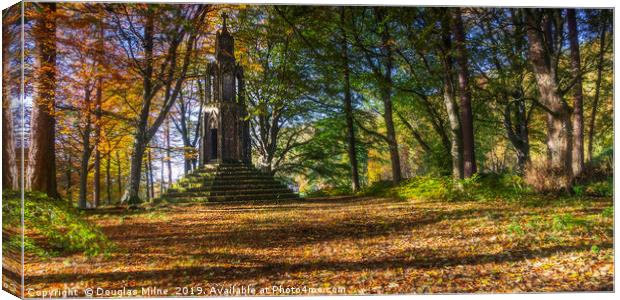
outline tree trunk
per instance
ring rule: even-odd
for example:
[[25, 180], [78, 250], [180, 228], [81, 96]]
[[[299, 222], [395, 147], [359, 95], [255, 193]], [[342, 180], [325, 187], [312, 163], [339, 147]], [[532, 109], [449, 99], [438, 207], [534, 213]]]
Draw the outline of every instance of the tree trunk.
[[391, 39], [389, 31], [389, 27], [385, 19], [383, 9], [377, 9], [376, 12], [380, 22], [383, 23], [382, 33], [381, 33], [385, 72], [383, 76], [383, 82], [381, 82], [381, 96], [384, 106], [384, 117], [387, 133], [386, 137], [388, 143], [391, 161], [392, 175], [392, 180], [396, 183], [400, 182], [402, 178], [400, 166], [400, 159], [395, 129], [393, 121], [392, 94], [393, 82], [392, 78], [393, 66], [393, 51], [391, 45]]
[[170, 132], [170, 123], [168, 119], [166, 121], [165, 129], [166, 149], [166, 156], [168, 179], [168, 184], [171, 185], [172, 183], [172, 170], [171, 157], [172, 153], [171, 153]]
[[160, 174], [160, 196], [163, 196], [163, 194], [166, 188], [166, 182], [164, 174], [165, 166], [165, 162], [164, 158], [163, 153], [160, 154], [162, 155], [160, 161], [161, 161]]
[[2, 49], [2, 134], [2, 188], [7, 189], [15, 190], [19, 189], [19, 176], [16, 162], [17, 160], [15, 149], [15, 139], [13, 129], [13, 120], [11, 100], [11, 82], [10, 57], [9, 48], [13, 41], [13, 35], [11, 32], [11, 24], [7, 24], [8, 17], [3, 17], [3, 25], [2, 32], [3, 36]]
[[606, 14], [602, 12], [603, 16], [603, 20], [600, 24], [601, 28], [600, 37], [600, 47], [598, 55], [597, 76], [595, 86], [595, 93], [593, 101], [591, 116], [589, 124], [588, 137], [588, 160], [591, 161], [593, 157], [593, 148], [595, 132], [595, 124], [597, 112], [598, 104], [600, 96], [602, 77], [602, 73], [604, 65], [604, 59], [606, 38], [607, 22]]
[[351, 170], [351, 176], [352, 192], [357, 192], [360, 187], [358, 165], [356, 150], [356, 144], [354, 126], [350, 80], [350, 70], [348, 54], [348, 46], [346, 34], [344, 26], [345, 26], [345, 8], [341, 6], [340, 16], [342, 37], [341, 44], [343, 70], [344, 92], [344, 108], [347, 130], [347, 135], [348, 153]]
[[540, 18], [537, 18], [536, 11], [528, 9], [526, 9], [527, 33], [529, 44], [529, 59], [535, 75], [540, 95], [540, 101], [547, 112], [547, 132], [548, 164], [551, 169], [562, 173], [566, 178], [565, 182], [558, 182], [558, 187], [569, 189], [572, 184], [571, 154], [572, 142], [572, 126], [570, 118], [570, 111], [568, 106], [559, 93], [559, 87], [556, 77], [556, 71], [551, 61], [550, 47], [543, 44], [543, 39], [541, 33], [549, 35], [549, 26], [545, 26], [544, 31], [540, 24]]
[[148, 128], [148, 120], [151, 104], [153, 85], [152, 79], [153, 69], [154, 25], [154, 17], [151, 12], [146, 17], [144, 29], [144, 65], [142, 100], [142, 106], [140, 112], [139, 119], [134, 138], [133, 150], [131, 154], [131, 161], [129, 179], [129, 183], [126, 191], [121, 200], [122, 202], [126, 202], [131, 206], [137, 205], [141, 202], [139, 194], [142, 164], [146, 146], [148, 142], [147, 134]]
[[190, 173], [192, 169], [191, 152], [189, 149], [191, 146], [189, 145], [184, 145], [183, 149], [184, 155], [184, 174], [186, 175]]
[[468, 68], [467, 53], [465, 45], [465, 36], [460, 9], [458, 8], [452, 8], [452, 30], [454, 34], [456, 55], [456, 59], [458, 67], [457, 71], [460, 100], [461, 132], [462, 144], [463, 177], [468, 178], [477, 172], [475, 157], [475, 147], [473, 121], [473, 116], [471, 104], [471, 91], [469, 87], [469, 73]]
[[55, 152], [55, 119], [54, 114], [56, 79], [56, 3], [39, 3], [42, 11], [38, 16], [32, 31], [35, 37], [36, 51], [36, 64], [35, 69], [36, 87], [31, 116], [31, 123], [29, 153], [26, 180], [26, 189], [45, 193], [50, 197], [60, 197], [57, 190]]
[[90, 105], [91, 105], [91, 91], [89, 87], [85, 87], [84, 105], [85, 107], [83, 121], [85, 126], [82, 133], [82, 155], [80, 165], [80, 174], [79, 193], [78, 208], [83, 209], [87, 209], [87, 203], [89, 163], [92, 149], [90, 143], [90, 137], [92, 129]]
[[[154, 6], [149, 6], [145, 16], [143, 43], [144, 56], [141, 75], [143, 80], [142, 89], [142, 103], [134, 137], [134, 145], [131, 157], [131, 162], [129, 184], [121, 200], [128, 203], [132, 206], [140, 203], [139, 190], [142, 162], [146, 146], [161, 126], [175, 102], [183, 83], [192, 57], [193, 49], [197, 36], [197, 31], [192, 31], [185, 43], [185, 51], [181, 71], [177, 74], [175, 67], [169, 68], [164, 89], [164, 105], [151, 123], [148, 118], [152, 114], [151, 106], [155, 93], [159, 88], [155, 83], [153, 76], [154, 71], [153, 60], [154, 42], [155, 38], [154, 31]], [[181, 30], [181, 37], [175, 37], [177, 42], [172, 43], [167, 52], [170, 66], [177, 66], [177, 50], [185, 34], [185, 30]], [[192, 22], [196, 27], [203, 23], [206, 13], [204, 5], [197, 10]]]
[[117, 170], [117, 177], [118, 195], [121, 196], [123, 191], [122, 186], [122, 176], [121, 163], [120, 156], [118, 151], [116, 151]]
[[151, 199], [155, 198], [154, 187], [154, 174], [153, 169], [151, 149], [148, 149], [147, 152], [148, 175], [147, 179], [148, 179], [150, 187], [150, 199]]
[[[518, 170], [519, 174], [524, 174], [526, 166], [530, 161], [529, 130], [527, 124], [527, 115], [525, 103], [524, 99], [520, 99], [515, 102], [509, 102], [506, 106], [504, 112], [504, 126], [507, 132], [507, 135], [516, 152], [517, 156]], [[511, 103], [516, 104], [516, 111], [513, 112]], [[503, 95], [507, 100], [508, 96]], [[514, 123], [512, 120], [514, 114]]]
[[67, 182], [66, 187], [66, 195], [69, 207], [73, 207], [73, 203], [72, 184], [73, 184], [72, 179], [73, 168], [72, 167], [72, 154], [68, 152], [67, 157], [67, 163], [66, 178]]
[[139, 204], [141, 202], [139, 192], [141, 177], [142, 158], [144, 157], [145, 149], [144, 143], [145, 138], [144, 134], [136, 134], [135, 140], [132, 149], [132, 154], [130, 157], [130, 165], [129, 180], [128, 185], [124, 194], [121, 200], [122, 202], [126, 202], [131, 206]]
[[106, 200], [106, 204], [109, 205], [111, 204], [111, 197], [112, 199], [111, 192], [111, 184], [112, 186], [111, 179], [111, 156], [109, 151], [107, 152], [106, 163], [106, 196], [107, 196]]
[[449, 19], [445, 16], [442, 17], [442, 63], [444, 76], [443, 81], [443, 99], [448, 117], [450, 128], [450, 150], [452, 161], [452, 172], [453, 178], [458, 179], [463, 178], [463, 169], [461, 128], [458, 109], [455, 99], [454, 92], [454, 86], [452, 72], [452, 59], [451, 55], [452, 47], [449, 25]]
[[100, 21], [99, 24], [99, 33], [97, 51], [96, 57], [98, 69], [96, 71], [96, 85], [95, 108], [95, 138], [94, 151], [95, 151], [94, 160], [93, 195], [93, 203], [94, 207], [98, 207], [100, 203], [101, 187], [101, 153], [100, 149], [101, 137], [101, 113], [103, 81], [103, 76], [102, 71], [104, 46], [103, 37], [103, 27]]
[[[101, 154], [99, 149], [100, 135], [100, 129], [99, 125], [97, 125], [99, 121], [95, 121], [95, 128], [94, 132], [95, 137], [94, 152], [95, 152], [94, 157], [94, 165], [93, 170], [94, 168], [93, 185], [93, 207], [98, 207], [100, 203], [101, 187], [100, 183], [101, 181], [101, 177], [100, 173], [101, 169]], [[96, 120], [99, 118], [95, 117]], [[97, 115], [97, 113], [94, 114]]]
[[145, 197], [147, 202], [150, 201], [151, 197], [150, 192], [151, 191], [150, 186], [149, 173], [149, 169], [148, 162], [146, 158], [145, 157], [143, 162], [144, 164], [144, 172], [143, 176], [145, 187]]
[[572, 164], [573, 176], [579, 177], [583, 171], [584, 167], [584, 137], [583, 96], [582, 77], [581, 72], [580, 57], [578, 33], [575, 9], [568, 9], [566, 19], [567, 17], [568, 36], [570, 47], [570, 56], [572, 72], [576, 77], [573, 89], [573, 137]]

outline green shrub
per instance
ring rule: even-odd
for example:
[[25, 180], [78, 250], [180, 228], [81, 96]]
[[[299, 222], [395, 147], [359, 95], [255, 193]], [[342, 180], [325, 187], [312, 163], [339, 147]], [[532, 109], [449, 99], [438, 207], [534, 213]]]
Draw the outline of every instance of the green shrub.
[[[115, 247], [97, 227], [82, 219], [79, 212], [75, 209], [70, 207], [63, 201], [51, 198], [41, 193], [30, 192], [25, 194], [24, 207], [24, 220], [26, 231], [35, 234], [37, 238], [26, 236], [24, 245], [25, 249], [41, 256], [46, 255], [53, 255], [63, 252], [81, 252], [88, 256], [95, 256], [101, 254], [107, 254]], [[9, 191], [3, 191], [3, 226], [14, 226], [21, 223], [21, 201], [19, 192]], [[11, 237], [11, 241], [19, 247], [21, 243], [21, 236], [17, 235], [18, 239]], [[39, 234], [43, 238], [38, 238]]]
[[593, 182], [589, 183], [583, 187], [584, 189], [584, 194], [589, 196], [602, 197], [613, 197], [613, 183], [612, 178], [608, 179], [603, 181]]
[[350, 195], [351, 193], [351, 189], [346, 187], [328, 187], [330, 188], [325, 188], [310, 192], [305, 195], [305, 196], [310, 197], [318, 197], [335, 196]]
[[574, 195], [580, 197], [584, 195], [585, 193], [585, 187], [581, 185], [576, 185], [572, 187]]
[[400, 184], [398, 187], [394, 188], [394, 192], [399, 198], [414, 199], [443, 200], [453, 200], [456, 193], [454, 184], [450, 178], [446, 177], [419, 176], [410, 179]]
[[523, 180], [520, 176], [512, 174], [476, 174], [470, 178], [459, 180], [455, 180], [451, 177], [445, 176], [419, 176], [408, 179], [402, 182], [397, 186], [393, 186], [391, 182], [382, 181], [374, 184], [368, 187], [361, 192], [362, 195], [368, 195], [390, 197], [397, 197], [405, 199], [419, 199], [449, 201], [469, 200], [484, 201], [492, 201], [501, 199], [506, 200], [519, 200], [531, 194], [531, 189], [526, 186]]
[[394, 186], [391, 181], [378, 181], [364, 188], [356, 194], [363, 196], [374, 196], [389, 197], [396, 196], [392, 193], [392, 189]]

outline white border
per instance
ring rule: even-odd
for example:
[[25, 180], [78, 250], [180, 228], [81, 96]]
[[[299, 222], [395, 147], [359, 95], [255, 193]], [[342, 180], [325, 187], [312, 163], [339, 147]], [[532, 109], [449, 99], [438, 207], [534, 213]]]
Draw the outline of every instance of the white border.
[[[276, 4], [337, 5], [379, 5], [402, 6], [457, 6], [532, 7], [553, 7], [564, 8], [568, 7], [583, 8], [614, 8], [614, 51], [618, 48], [617, 22], [619, 17], [615, 12], [616, 2], [612, 0], [590, 0], [586, 1], [568, 0], [551, 0], [542, 2], [534, 0], [469, 0], [465, 1], [451, 0], [413, 0], [409, 1], [403, 0], [337, 0], [333, 1], [325, 0], [308, 0], [304, 1], [294, 0], [279, 0], [275, 1], [253, 0], [240, 1], [236, 0], [230, 1], [223, 0], [195, 1], [172, 0], [160, 1], [147, 0], [139, 1], [119, 1], [89, 0], [93, 2], [194, 2], [219, 3]], [[614, 293], [545, 293], [513, 294], [467, 294], [431, 295], [349, 296], [303, 296], [307, 299], [338, 299], [354, 297], [372, 297], [376, 299], [390, 299], [416, 297], [423, 297], [437, 299], [518, 299], [526, 297], [530, 299], [582, 299], [586, 297], [595, 297], [599, 299], [614, 299]], [[616, 87], [620, 77], [615, 71], [619, 67], [619, 62], [614, 52], [614, 107], [617, 108]], [[614, 193], [614, 254], [617, 235], [618, 214], [617, 209], [617, 193]], [[614, 146], [620, 141], [620, 133], [616, 128], [620, 116], [615, 112], [614, 119]], [[0, 7], [4, 9], [19, 1], [2, 0]], [[16, 297], [2, 290], [0, 294], [1, 299], [17, 299]], [[261, 297], [261, 299], [299, 299], [300, 295], [296, 297]], [[614, 174], [614, 192], [620, 185], [620, 178]], [[248, 297], [213, 297], [213, 299], [242, 299]], [[620, 164], [616, 158], [613, 169], [618, 171]], [[614, 287], [618, 287], [618, 276], [614, 273]], [[618, 149], [614, 147], [614, 158], [618, 156]], [[70, 0], [62, 2], [83, 2]], [[167, 298], [148, 298], [151, 299], [171, 299]], [[194, 298], [179, 298], [182, 299], [198, 299]], [[0, 261], [2, 257], [0, 253]]]

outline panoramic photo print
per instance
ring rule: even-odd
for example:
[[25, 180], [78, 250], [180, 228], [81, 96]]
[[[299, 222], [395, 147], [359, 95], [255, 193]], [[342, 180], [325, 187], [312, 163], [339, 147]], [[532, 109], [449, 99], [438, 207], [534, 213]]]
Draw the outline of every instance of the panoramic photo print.
[[24, 2], [2, 10], [2, 287], [6, 292], [24, 298], [67, 297], [291, 296], [326, 295], [567, 292], [614, 292], [614, 235], [613, 168], [614, 134], [613, 9], [575, 8], [272, 5], [244, 4], [105, 2]]

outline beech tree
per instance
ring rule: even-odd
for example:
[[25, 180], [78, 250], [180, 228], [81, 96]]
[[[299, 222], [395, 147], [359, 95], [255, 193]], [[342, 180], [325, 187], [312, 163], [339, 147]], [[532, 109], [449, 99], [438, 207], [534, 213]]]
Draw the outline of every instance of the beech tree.
[[[135, 126], [134, 141], [131, 154], [129, 182], [122, 200], [133, 205], [141, 202], [139, 195], [140, 182], [143, 160], [147, 145], [156, 133], [176, 101], [187, 73], [195, 46], [200, 30], [205, 19], [208, 6], [204, 5], [186, 5], [159, 7], [144, 4], [135, 6], [121, 5], [109, 5], [108, 9], [113, 15], [118, 40], [134, 70], [142, 78], [142, 97]], [[165, 49], [163, 53], [155, 52], [156, 47]], [[151, 111], [159, 106], [157, 114]], [[133, 28], [142, 28], [142, 32], [138, 32]], [[161, 103], [155, 103], [161, 97]], [[139, 58], [137, 53], [143, 53]]]
[[566, 15], [568, 31], [568, 36], [570, 47], [570, 58], [572, 71], [575, 76], [573, 90], [573, 114], [572, 119], [573, 135], [572, 154], [572, 168], [573, 176], [577, 177], [580, 176], [584, 168], [584, 126], [583, 103], [582, 70], [580, 61], [579, 38], [579, 33], [577, 27], [576, 13], [574, 9], [568, 9]]
[[35, 85], [35, 95], [33, 101], [31, 116], [30, 139], [28, 155], [28, 163], [25, 182], [27, 190], [40, 191], [51, 197], [59, 197], [56, 180], [56, 148], [55, 144], [56, 126], [55, 118], [56, 60], [56, 3], [32, 3], [32, 17], [35, 23], [31, 29], [36, 46]]
[[465, 34], [462, 21], [460, 8], [452, 8], [452, 22], [451, 24], [455, 42], [455, 50], [458, 69], [457, 73], [458, 77], [458, 87], [460, 99], [459, 108], [460, 112], [462, 147], [463, 173], [463, 177], [468, 178], [477, 172], [474, 147], [475, 149], [473, 120], [471, 102], [471, 91], [469, 85], [469, 77], [467, 52], [465, 46]]
[[557, 77], [557, 61], [560, 57], [562, 34], [562, 22], [558, 11], [553, 10], [525, 9], [526, 29], [529, 46], [529, 59], [535, 75], [540, 97], [540, 103], [547, 113], [547, 137], [548, 161], [549, 167], [567, 177], [563, 182], [558, 182], [558, 185], [567, 188], [571, 185], [572, 171], [572, 132], [571, 115], [569, 105], [562, 96]]
[[454, 82], [453, 71], [453, 64], [452, 53], [453, 49], [452, 42], [452, 38], [450, 32], [450, 20], [447, 11], [441, 18], [441, 37], [442, 41], [441, 54], [443, 69], [443, 99], [449, 122], [450, 132], [450, 142], [451, 144], [450, 151], [452, 159], [452, 173], [453, 177], [458, 179], [463, 177], [463, 148], [461, 122], [458, 108], [455, 97], [456, 89]]
[[345, 117], [346, 118], [348, 154], [351, 170], [351, 175], [352, 191], [355, 192], [360, 189], [360, 184], [356, 146], [352, 100], [352, 96], [350, 78], [349, 45], [347, 36], [347, 32], [345, 28], [346, 20], [346, 10], [343, 6], [340, 10], [341, 49], [342, 55], [342, 71], [343, 81], [344, 97], [343, 97]]
[[363, 55], [364, 60], [370, 68], [374, 77], [383, 106], [382, 116], [386, 127], [386, 133], [382, 134], [364, 127], [360, 126], [361, 129], [379, 137], [388, 145], [390, 157], [392, 182], [397, 183], [402, 180], [402, 176], [400, 158], [393, 114], [393, 78], [395, 55], [392, 43], [391, 28], [391, 17], [385, 9], [381, 7], [376, 7], [369, 11], [363, 9], [359, 12], [363, 18], [367, 14], [371, 14], [372, 20], [376, 26], [373, 27], [374, 31], [370, 41], [365, 41], [361, 30], [357, 29], [354, 33], [355, 44]]

